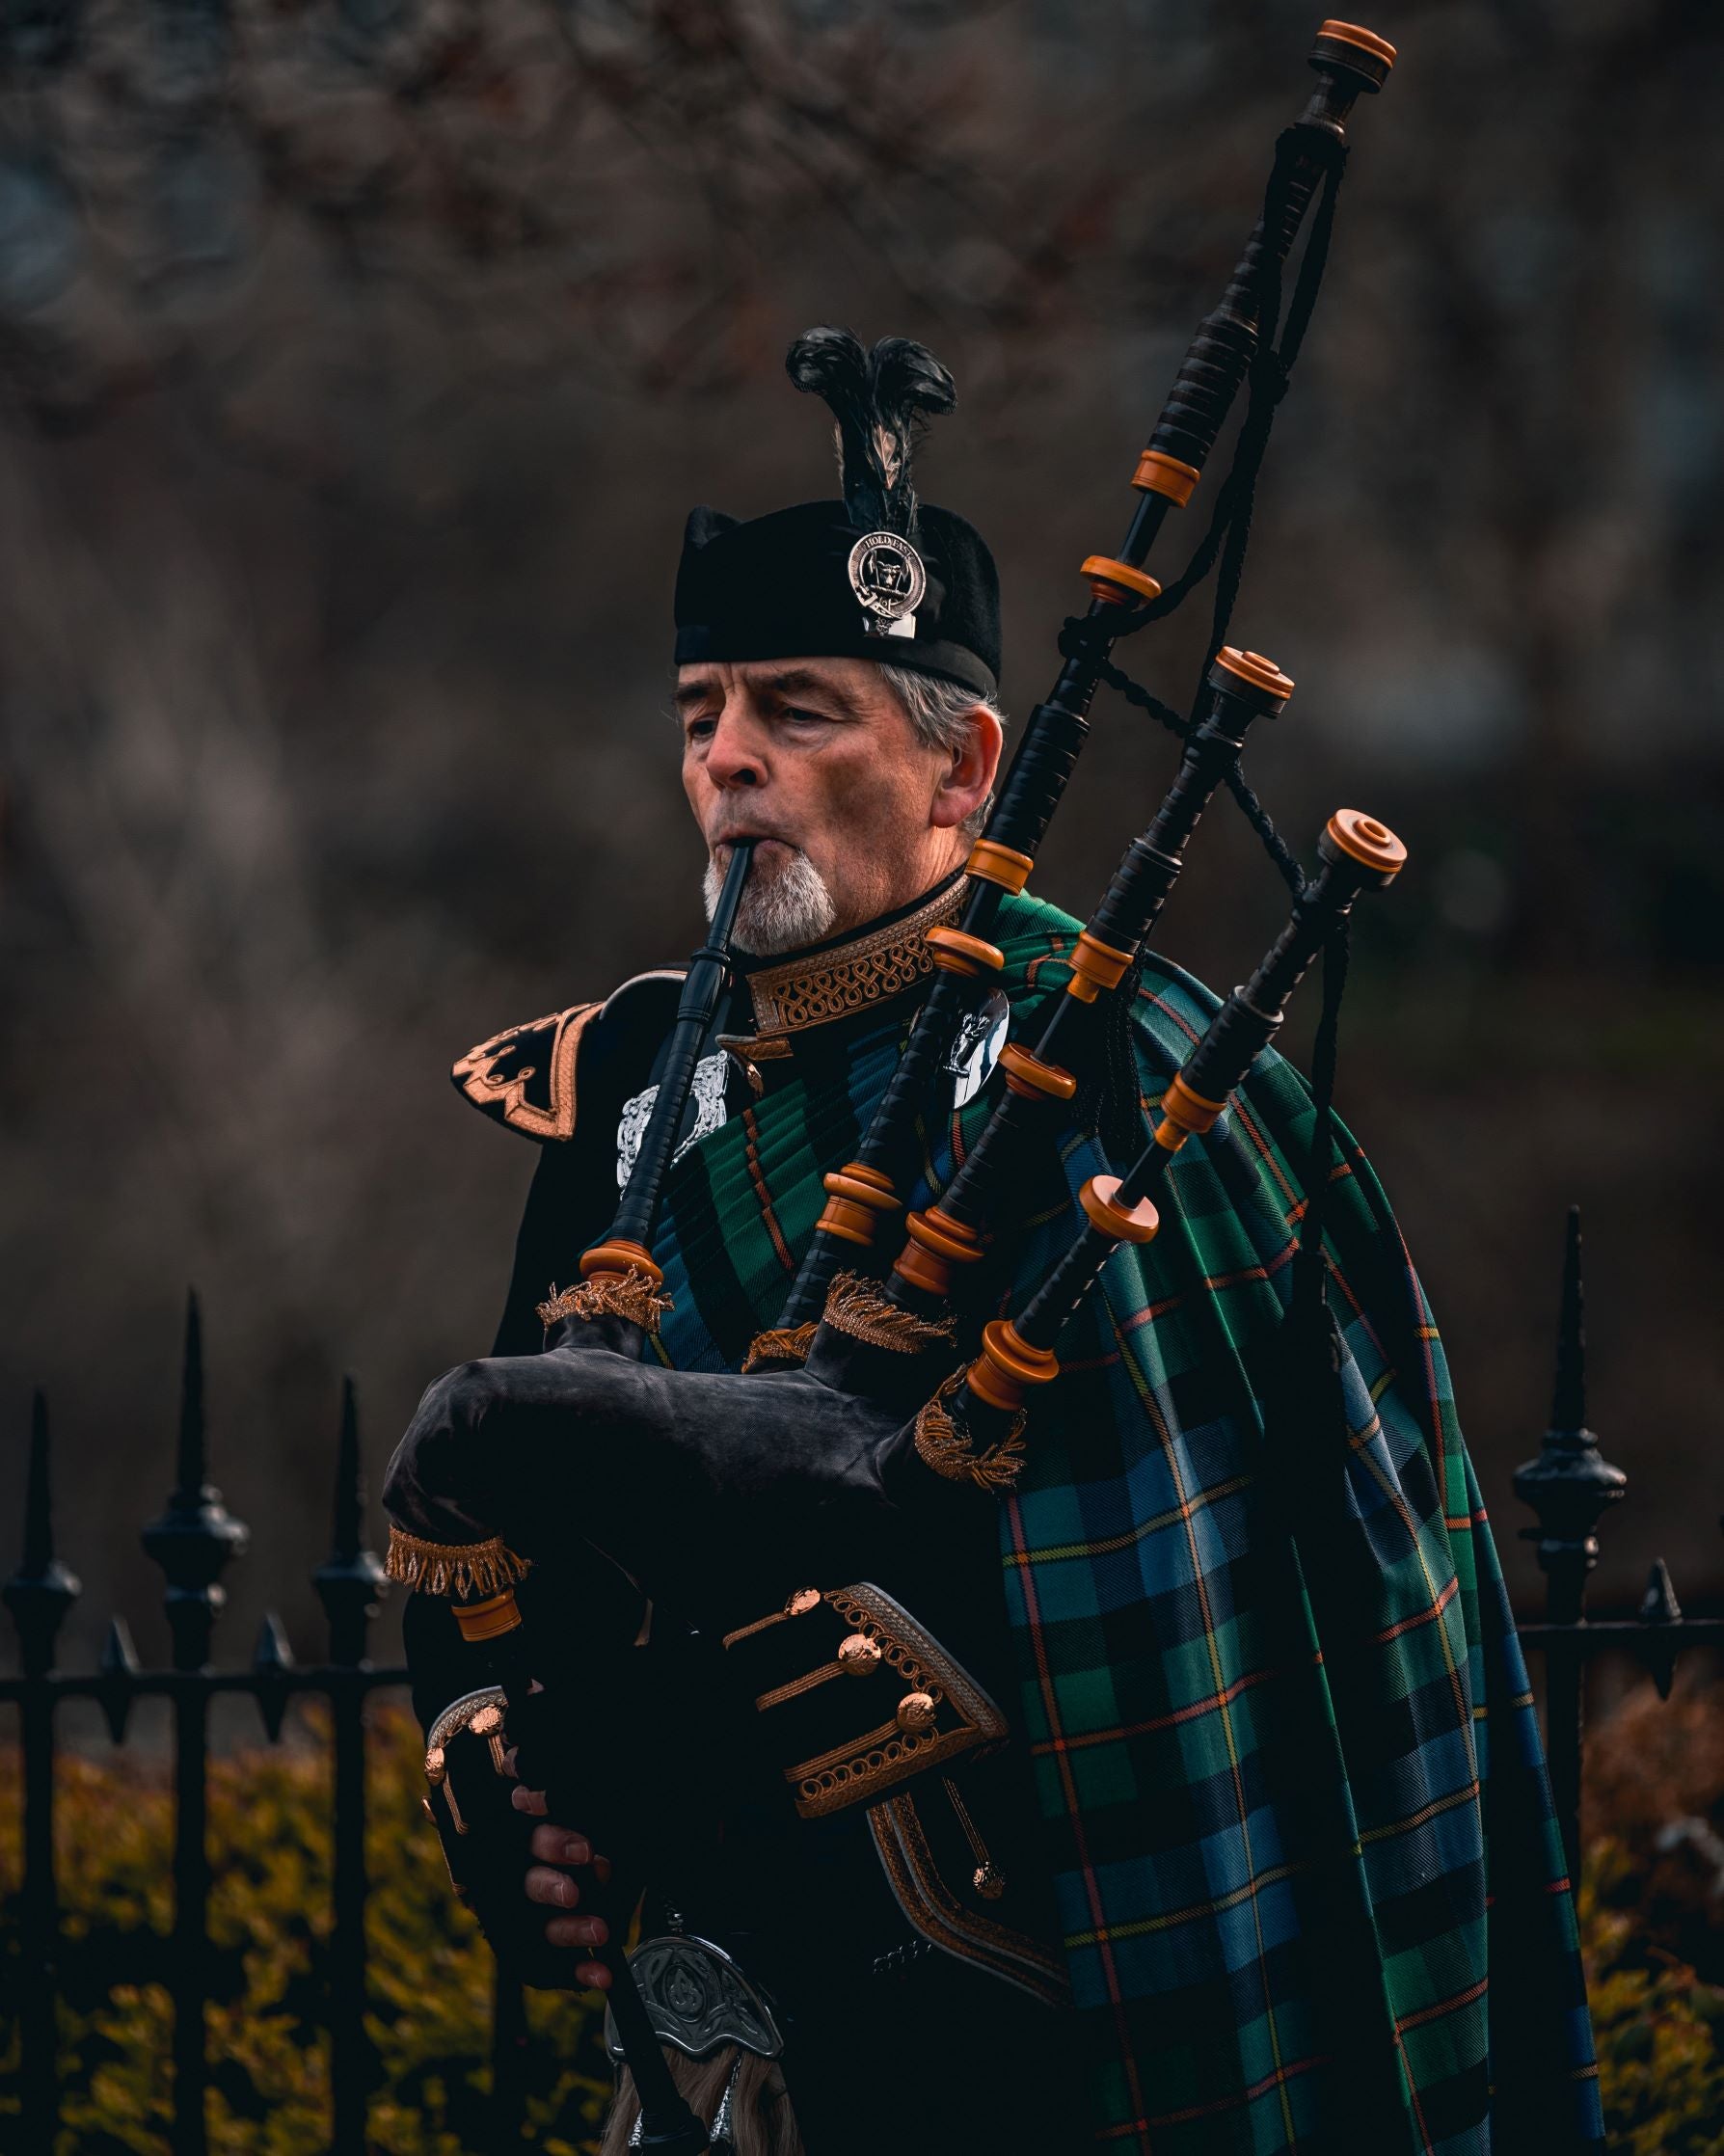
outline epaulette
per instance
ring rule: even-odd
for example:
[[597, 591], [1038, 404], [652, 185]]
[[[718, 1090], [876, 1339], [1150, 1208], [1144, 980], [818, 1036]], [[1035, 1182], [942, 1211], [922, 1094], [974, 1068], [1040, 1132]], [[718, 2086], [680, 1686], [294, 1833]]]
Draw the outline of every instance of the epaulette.
[[499, 1033], [465, 1053], [452, 1066], [451, 1079], [463, 1095], [495, 1120], [540, 1141], [568, 1141], [576, 1130], [581, 1048], [595, 1024], [634, 990], [649, 984], [681, 982], [681, 969], [662, 969], [631, 978], [603, 1002], [580, 1003]]

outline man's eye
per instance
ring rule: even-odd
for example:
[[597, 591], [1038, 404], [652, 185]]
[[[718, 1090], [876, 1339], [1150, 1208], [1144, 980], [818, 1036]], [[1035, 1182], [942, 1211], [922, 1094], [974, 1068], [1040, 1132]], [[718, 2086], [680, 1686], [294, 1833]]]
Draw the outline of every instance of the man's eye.
[[803, 724], [822, 724], [829, 722], [829, 714], [802, 708], [787, 707], [783, 715], [791, 721]]
[[691, 741], [703, 741], [711, 738], [715, 731], [717, 722], [714, 717], [696, 717], [688, 720], [686, 727], [686, 739]]

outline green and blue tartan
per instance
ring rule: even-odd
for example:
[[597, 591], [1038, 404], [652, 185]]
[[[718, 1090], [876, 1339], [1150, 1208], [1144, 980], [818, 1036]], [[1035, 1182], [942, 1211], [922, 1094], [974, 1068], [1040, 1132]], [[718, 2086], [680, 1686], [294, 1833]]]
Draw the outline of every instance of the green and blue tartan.
[[[1451, 2156], [1603, 2149], [1603, 2129], [1573, 1908], [1528, 1683], [1435, 1325], [1375, 1174], [1340, 1123], [1324, 1224], [1328, 1295], [1341, 1336], [1347, 1442], [1293, 1473], [1266, 1471], [1263, 1379], [1288, 1299], [1314, 1110], [1292, 1065], [1266, 1051], [1210, 1135], [1177, 1156], [1156, 1242], [1118, 1252], [1062, 1346], [1063, 1379], [1032, 1415], [1030, 1465], [1000, 1511], [1001, 1562], [1079, 2021], [1090, 2049], [1098, 2143], [1162, 2156], [1364, 2147]], [[660, 1350], [678, 1368], [736, 1368], [755, 1332], [773, 1322], [822, 1203], [822, 1172], [851, 1156], [902, 1045], [898, 1020], [854, 1039], [846, 1068], [816, 1089], [795, 1078], [694, 1147], [670, 1175], [656, 1251], [674, 1300]], [[1132, 1015], [1140, 1101], [1146, 1117], [1218, 1005], [1178, 968], [1151, 959]], [[1064, 984], [1076, 921], [1027, 895], [1007, 904], [999, 930], [1016, 1035], [1034, 1039], [1038, 1009]], [[1015, 1281], [1026, 1289], [1077, 1232], [1076, 1189], [1110, 1165], [1095, 1136], [1068, 1130], [1046, 1202], [1028, 1225]], [[984, 1097], [936, 1136], [917, 1203], [939, 1191], [987, 1111]], [[1358, 2061], [1373, 2049], [1387, 2065], [1393, 2123], [1367, 2110]], [[1312, 1867], [1310, 1819], [1326, 1806], [1337, 1863]], [[1311, 1523], [1296, 1569], [1282, 1512]]]

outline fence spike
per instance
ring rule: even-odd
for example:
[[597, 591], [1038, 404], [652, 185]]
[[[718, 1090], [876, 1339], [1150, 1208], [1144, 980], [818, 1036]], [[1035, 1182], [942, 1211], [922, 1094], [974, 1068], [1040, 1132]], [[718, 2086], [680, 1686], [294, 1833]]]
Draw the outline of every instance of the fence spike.
[[113, 1744], [122, 1743], [135, 1696], [133, 1684], [141, 1666], [128, 1627], [121, 1616], [112, 1616], [98, 1664], [103, 1687], [97, 1696]]
[[201, 1669], [207, 1659], [215, 1614], [226, 1599], [218, 1578], [229, 1560], [245, 1552], [250, 1530], [223, 1507], [220, 1490], [204, 1479], [207, 1465], [201, 1312], [195, 1289], [188, 1294], [176, 1470], [177, 1480], [163, 1516], [143, 1531], [143, 1547], [167, 1577], [166, 1607], [173, 1637], [175, 1668], [184, 1671]]
[[290, 1694], [283, 1679], [296, 1666], [293, 1651], [281, 1617], [273, 1610], [266, 1612], [261, 1622], [253, 1657], [253, 1671], [256, 1681], [255, 1693], [267, 1738], [272, 1744], [279, 1741]]
[[175, 1496], [196, 1505], [204, 1482], [207, 1459], [201, 1308], [196, 1287], [187, 1288], [176, 1465], [177, 1470]]
[[33, 1393], [30, 1442], [28, 1455], [21, 1574], [26, 1577], [40, 1577], [53, 1559], [52, 1513], [48, 1467], [49, 1430], [45, 1395], [39, 1388]]
[[33, 1397], [20, 1566], [0, 1591], [14, 1622], [26, 1675], [44, 1675], [52, 1666], [56, 1637], [68, 1610], [81, 1592], [81, 1582], [54, 1554], [49, 1457], [49, 1424], [45, 1395], [38, 1388]]
[[[1683, 1615], [1665, 1561], [1661, 1557], [1654, 1560], [1638, 1611], [1640, 1622], [1650, 1628], [1679, 1627]], [[1675, 1636], [1662, 1636], [1654, 1629], [1639, 1639], [1639, 1656], [1662, 1700], [1668, 1700], [1672, 1686], [1679, 1644]]]
[[366, 1493], [359, 1430], [356, 1387], [350, 1375], [343, 1380], [333, 1515], [333, 1544], [330, 1558], [313, 1573], [313, 1584], [326, 1611], [330, 1628], [330, 1660], [337, 1666], [354, 1667], [364, 1662], [366, 1626], [387, 1587], [385, 1568], [375, 1552], [364, 1546]]
[[1552, 1431], [1580, 1432], [1586, 1428], [1586, 1389], [1583, 1278], [1581, 1270], [1580, 1208], [1573, 1203], [1568, 1211], [1555, 1370], [1549, 1426]]
[[1538, 1459], [1522, 1464], [1513, 1477], [1516, 1494], [1536, 1515], [1540, 1525], [1520, 1532], [1538, 1546], [1538, 1562], [1547, 1575], [1549, 1614], [1553, 1623], [1578, 1622], [1582, 1613], [1586, 1578], [1598, 1561], [1599, 1546], [1594, 1531], [1604, 1509], [1623, 1498], [1628, 1482], [1625, 1473], [1603, 1458], [1596, 1436], [1585, 1426], [1585, 1351], [1579, 1207], [1571, 1206], [1568, 1218], [1551, 1420]]
[[359, 1555], [363, 1541], [365, 1491], [359, 1439], [356, 1385], [351, 1375], [343, 1377], [334, 1507], [332, 1562], [350, 1561]]
[[1652, 1565], [1639, 1609], [1640, 1621], [1651, 1624], [1668, 1624], [1681, 1621], [1683, 1614], [1665, 1560], [1659, 1556]]

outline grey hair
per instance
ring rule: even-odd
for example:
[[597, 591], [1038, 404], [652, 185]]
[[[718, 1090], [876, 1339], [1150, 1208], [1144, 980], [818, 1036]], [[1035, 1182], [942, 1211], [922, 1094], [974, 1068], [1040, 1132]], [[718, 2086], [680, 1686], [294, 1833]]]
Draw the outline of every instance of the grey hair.
[[[905, 710], [918, 741], [926, 747], [954, 752], [964, 746], [972, 714], [979, 707], [990, 711], [1004, 727], [1007, 718], [993, 698], [958, 684], [877, 661], [880, 676]], [[983, 829], [994, 799], [992, 791], [960, 827], [964, 836], [977, 837]]]

